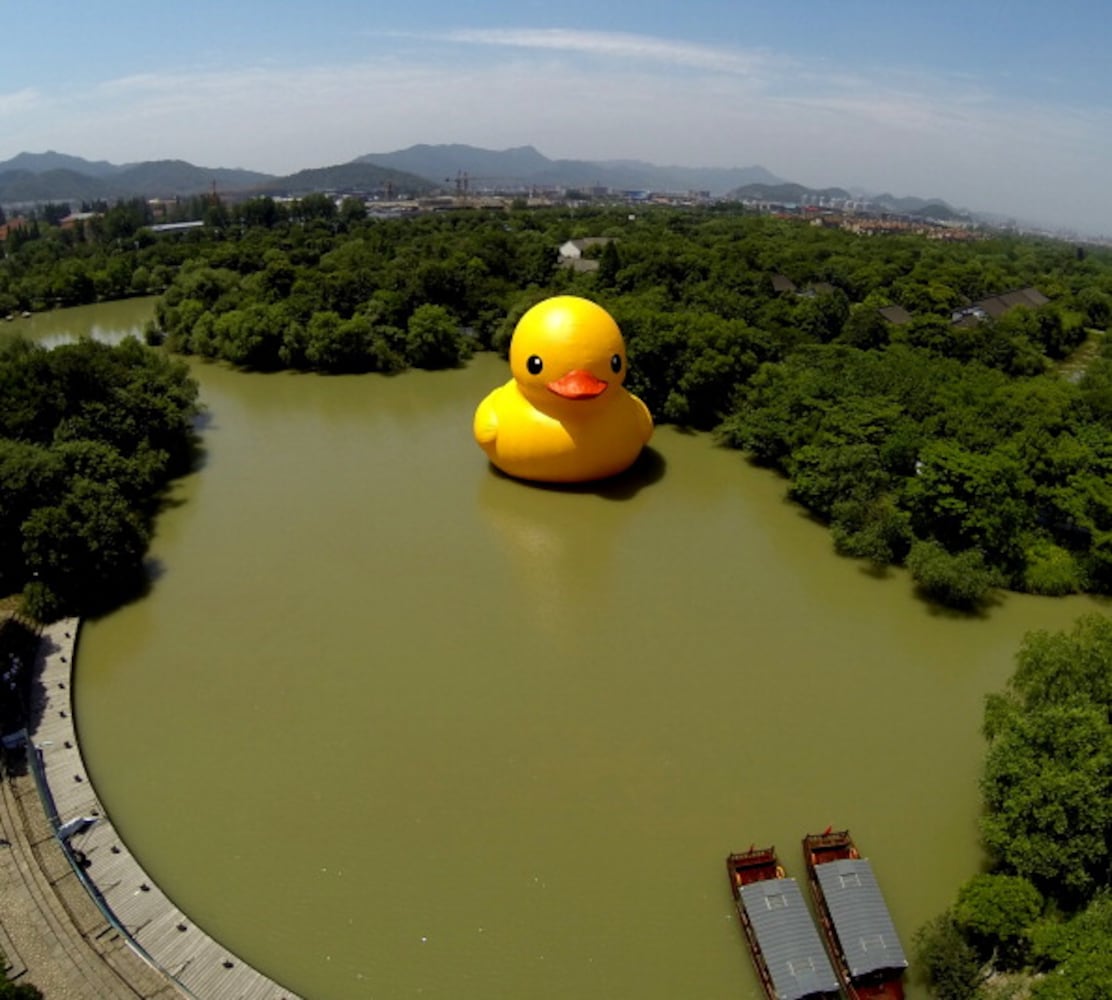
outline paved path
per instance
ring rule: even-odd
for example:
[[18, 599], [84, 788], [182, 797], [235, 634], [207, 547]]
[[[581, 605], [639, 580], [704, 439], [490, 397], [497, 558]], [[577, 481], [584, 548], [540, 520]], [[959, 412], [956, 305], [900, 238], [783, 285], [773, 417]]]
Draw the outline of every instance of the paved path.
[[113, 931], [79, 884], [46, 819], [33, 778], [29, 774], [15, 775], [8, 773], [0, 784], [0, 825], [6, 845], [0, 848], [0, 921], [4, 927], [1, 940], [15, 980], [33, 982], [49, 1000], [134, 1000], [138, 998], [179, 998], [182, 994], [133, 952], [120, 935]]
[[[29, 750], [40, 764], [41, 787], [30, 770], [13, 765], [0, 782], [0, 836], [8, 843], [0, 845], [0, 946], [8, 956], [11, 976], [35, 983], [49, 1000], [166, 1000], [188, 996], [209, 1000], [299, 1000], [296, 996], [238, 959], [193, 924], [154, 884], [120, 840], [87, 777], [76, 738], [71, 693], [78, 620], [65, 619], [43, 628], [33, 680], [31, 717], [35, 720]], [[69, 855], [55, 828], [85, 818], [93, 822], [68, 837]], [[21, 754], [8, 752], [8, 762], [23, 760]]]

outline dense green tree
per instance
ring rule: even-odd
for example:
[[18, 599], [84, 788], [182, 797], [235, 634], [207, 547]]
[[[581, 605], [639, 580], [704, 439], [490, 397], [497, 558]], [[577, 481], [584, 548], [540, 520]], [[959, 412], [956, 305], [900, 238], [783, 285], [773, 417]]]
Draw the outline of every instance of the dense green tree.
[[1068, 906], [1109, 885], [1112, 831], [1112, 681], [1112, 622], [1096, 616], [1082, 619], [1071, 634], [1034, 633], [1025, 640], [1008, 693], [990, 698], [986, 709], [985, 730], [989, 743], [982, 786], [987, 811], [982, 823], [985, 844], [1006, 869], [1031, 880], [1045, 894]]
[[261, 295], [270, 302], [280, 302], [288, 296], [297, 277], [297, 271], [290, 261], [287, 254], [275, 247], [265, 251], [263, 257], [264, 269], [261, 275]]
[[980, 972], [981, 964], [973, 947], [965, 938], [955, 921], [951, 912], [946, 912], [926, 924], [916, 932], [914, 943], [916, 967], [920, 969], [935, 996], [942, 1000], [970, 1000], [975, 997], [981, 978]]
[[839, 382], [843, 357], [814, 348], [804, 348], [792, 353], [784, 362], [762, 365], [739, 395], [738, 404], [720, 426], [719, 434], [726, 443], [753, 453], [759, 461], [786, 468], [790, 457], [797, 449], [808, 443], [821, 425], [825, 411], [844, 394]]
[[139, 442], [133, 451], [125, 453], [105, 441], [82, 437], [73, 439], [59, 439], [47, 454], [60, 463], [60, 473], [68, 482], [82, 479], [113, 486], [131, 506], [140, 506], [149, 497], [166, 475], [167, 457], [165, 453], [154, 450], [146, 440]]
[[1062, 633], [1037, 630], [1025, 635], [1017, 657], [1017, 663], [1009, 687], [1027, 710], [1088, 700], [1112, 711], [1112, 621], [1102, 615], [1090, 614], [1080, 617], [1070, 632]]
[[880, 305], [866, 301], [855, 303], [850, 306], [848, 314], [838, 339], [849, 345], [863, 350], [884, 348], [890, 339], [890, 327], [879, 311]]
[[233, 309], [218, 315], [214, 323], [213, 336], [218, 346], [218, 354], [241, 367], [263, 370], [270, 370], [280, 367], [279, 351], [282, 345], [283, 328], [280, 309], [277, 313], [269, 307], [256, 303], [241, 309]]
[[904, 563], [914, 539], [907, 513], [900, 509], [892, 494], [880, 494], [868, 498], [840, 499], [831, 506], [831, 530], [837, 551], [844, 555], [867, 560], [878, 566]]
[[22, 524], [23, 546], [26, 565], [34, 581], [48, 588], [62, 609], [112, 605], [121, 598], [135, 592], [141, 584], [141, 566], [149, 538], [141, 519], [127, 503], [120, 490], [113, 484], [78, 478], [70, 482], [66, 492], [56, 503], [35, 509]]
[[327, 195], [319, 193], [313, 193], [298, 199], [291, 208], [291, 214], [302, 222], [309, 221], [329, 221], [336, 218], [339, 213], [334, 199]]
[[104, 206], [91, 220], [89, 224], [97, 241], [111, 244], [120, 249], [128, 241], [134, 240], [142, 227], [150, 225], [153, 220], [150, 207], [146, 200], [141, 198], [135, 198], [125, 201], [119, 201], [111, 207]]
[[1027, 938], [1043, 908], [1043, 897], [1028, 880], [1019, 876], [987, 873], [975, 876], [960, 889], [953, 910], [953, 921], [966, 938], [978, 944], [981, 958], [987, 958], [994, 953], [1004, 952], [1003, 964], [1015, 968], [1022, 966], [1026, 953]]
[[49, 202], [38, 208], [38, 215], [49, 225], [56, 226], [60, 224], [62, 220], [71, 214], [71, 205], [67, 202], [59, 203]]
[[270, 228], [285, 220], [288, 216], [284, 209], [269, 196], [263, 196], [247, 200], [238, 207], [236, 215], [246, 226], [255, 226]]
[[909, 324], [900, 331], [899, 339], [915, 347], [923, 349], [942, 356], [966, 359], [972, 355], [969, 335], [956, 327], [947, 317], [928, 313], [915, 316]]
[[1025, 500], [1030, 488], [1022, 465], [1008, 449], [998, 448], [986, 454], [973, 452], [951, 441], [936, 441], [925, 445], [921, 451], [916, 476], [910, 480], [906, 493], [913, 529], [920, 538], [932, 538], [950, 553], [976, 548], [993, 564], [1010, 568], [1020, 562], [1020, 534], [1032, 524], [1032, 513]]
[[41, 444], [0, 437], [0, 592], [9, 593], [18, 589], [29, 575], [23, 552], [22, 525], [34, 510], [52, 501], [62, 483], [64, 470], [61, 457]]
[[1030, 995], [1033, 1000], [1105, 1000], [1112, 995], [1112, 895], [1106, 892], [1095, 897], [1084, 910], [1066, 922], [1049, 921], [1034, 933], [1034, 946], [1037, 957], [1054, 967], [1045, 975], [1032, 982]]
[[78, 259], [70, 259], [59, 262], [53, 274], [51, 289], [52, 298], [61, 306], [71, 306], [90, 303], [96, 300], [98, 291], [97, 284], [86, 263]]
[[45, 443], [49, 441], [68, 404], [65, 394], [65, 387], [56, 384], [51, 368], [51, 359], [47, 353], [21, 338], [0, 340], [0, 384], [3, 388], [4, 405], [0, 409], [0, 436], [30, 442]]
[[132, 594], [144, 585], [143, 561], [158, 497], [171, 476], [186, 470], [192, 460], [197, 388], [183, 365], [129, 338], [117, 347], [86, 340], [49, 349], [13, 338], [0, 346], [0, 396], [12, 403], [0, 412], [0, 583], [7, 592], [23, 589], [26, 608], [38, 617], [103, 609]]
[[1087, 575], [1081, 563], [1071, 551], [1055, 543], [1045, 536], [1025, 536], [1023, 546], [1023, 567], [1021, 581], [1022, 589], [1028, 593], [1051, 596], [1061, 596], [1085, 590], [1087, 584]]
[[849, 299], [841, 289], [833, 289], [804, 296], [800, 298], [794, 310], [793, 325], [807, 337], [822, 342], [832, 341], [841, 334], [850, 313]]
[[453, 367], [461, 363], [470, 353], [470, 349], [455, 320], [445, 307], [434, 305], [424, 305], [417, 308], [409, 319], [405, 342], [407, 359], [417, 368], [436, 368]]
[[231, 221], [231, 216], [227, 206], [219, 197], [214, 196], [206, 200], [203, 211], [203, 220], [206, 227], [217, 233], [226, 231]]
[[1089, 326], [1104, 330], [1112, 323], [1112, 295], [1100, 289], [1089, 286], [1079, 290], [1076, 298], [1077, 304], [1083, 314], [1084, 320]]
[[907, 566], [914, 581], [926, 596], [945, 605], [971, 611], [982, 606], [994, 589], [1003, 584], [1000, 574], [987, 565], [983, 553], [974, 547], [952, 553], [936, 542], [917, 540], [911, 543], [907, 558]]
[[[1005, 692], [987, 698], [984, 730], [989, 743], [982, 782], [985, 811], [981, 829], [993, 861], [993, 871], [973, 877], [960, 889], [955, 905], [916, 933], [916, 958], [935, 994], [941, 997], [1029, 996], [1034, 1000], [1094, 1000], [1112, 995], [1112, 879], [1109, 857], [1112, 809], [1112, 619], [1094, 613], [1080, 618], [1070, 632], [1033, 631], [1025, 637]], [[1011, 971], [1009, 986], [1002, 987], [998, 972]]]
[[354, 197], [344, 197], [341, 203], [338, 212], [340, 220], [345, 228], [349, 228], [367, 219], [366, 203], [362, 199]]
[[832, 517], [835, 506], [855, 502], [866, 503], [873, 497], [883, 493], [887, 477], [882, 467], [876, 446], [866, 443], [837, 443], [828, 441], [824, 443], [808, 444], [797, 449], [792, 456], [793, 477], [790, 492], [792, 497], [828, 519]]
[[335, 312], [327, 311], [314, 314], [308, 325], [305, 358], [312, 367], [331, 372], [360, 371], [370, 368], [370, 346], [373, 332], [370, 320], [365, 316], [344, 320]]
[[1087, 367], [1078, 382], [1081, 399], [1081, 403], [1087, 411], [1087, 415], [1107, 426], [1112, 424], [1112, 359], [1102, 356], [1093, 360]]
[[617, 284], [618, 274], [622, 265], [621, 257], [616, 242], [610, 241], [605, 244], [599, 258], [599, 265], [597, 273], [597, 280], [600, 287], [605, 288], [612, 288]]

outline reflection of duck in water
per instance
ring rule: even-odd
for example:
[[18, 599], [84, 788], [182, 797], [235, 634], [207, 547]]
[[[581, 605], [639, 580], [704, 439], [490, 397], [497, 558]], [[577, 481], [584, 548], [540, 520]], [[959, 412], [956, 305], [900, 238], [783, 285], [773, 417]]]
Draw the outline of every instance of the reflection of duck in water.
[[517, 478], [550, 482], [581, 482], [613, 476], [627, 469], [636, 459], [652, 434], [652, 420], [646, 405], [623, 388], [627, 364], [624, 341], [615, 320], [600, 306], [579, 297], [559, 296], [545, 300], [525, 313], [515, 328], [509, 356], [512, 379], [486, 396], [476, 411], [473, 426], [475, 438], [495, 466]]
[[506, 587], [505, 596], [494, 602], [501, 608], [505, 600], [513, 603], [512, 621], [500, 625], [501, 640], [511, 647], [516, 642], [531, 643], [541, 636], [550, 649], [572, 656], [590, 630], [586, 625], [611, 606], [622, 559], [622, 544], [631, 513], [628, 505], [579, 487], [528, 487], [501, 474], [481, 475], [476, 494], [476, 508], [501, 556], [495, 578], [497, 587]]

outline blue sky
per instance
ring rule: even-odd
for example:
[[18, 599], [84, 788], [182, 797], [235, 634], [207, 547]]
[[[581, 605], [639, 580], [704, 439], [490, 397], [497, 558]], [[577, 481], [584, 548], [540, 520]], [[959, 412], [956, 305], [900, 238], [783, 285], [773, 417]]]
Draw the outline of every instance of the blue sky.
[[203, 166], [239, 166], [280, 174], [422, 143], [460, 142], [496, 149], [532, 144], [550, 158], [641, 159], [660, 164], [765, 167], [788, 181], [945, 198], [953, 204], [1112, 236], [1112, 203], [1105, 186], [1112, 158], [1112, 37], [1105, 0], [1045, 2], [853, 0], [688, 0], [682, 3], [482, 0], [452, 3], [424, 0], [384, 5], [342, 0], [306, 3], [193, 0], [190, 4], [50, 0], [7, 17], [5, 54], [0, 64], [0, 159], [47, 149], [119, 163], [177, 157]]

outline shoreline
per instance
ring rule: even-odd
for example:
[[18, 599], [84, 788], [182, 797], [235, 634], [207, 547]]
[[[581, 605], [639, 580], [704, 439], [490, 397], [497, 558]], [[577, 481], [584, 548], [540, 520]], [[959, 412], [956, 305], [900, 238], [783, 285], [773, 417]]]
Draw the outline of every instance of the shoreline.
[[[42, 627], [31, 678], [30, 724], [25, 744], [28, 772], [17, 795], [24, 817], [6, 816], [5, 838], [13, 841], [26, 832], [28, 867], [37, 863], [70, 917], [73, 930], [128, 988], [118, 996], [163, 997], [180, 994], [214, 1000], [241, 998], [248, 1000], [300, 1000], [298, 996], [247, 964], [202, 931], [157, 886], [132, 855], [113, 826], [89, 778], [77, 739], [72, 693], [80, 619], [67, 618]], [[8, 959], [52, 1000], [57, 994], [38, 982], [37, 963], [23, 957], [24, 948], [10, 940], [7, 926], [0, 941], [15, 949]], [[100, 946], [122, 943], [138, 962], [113, 962]], [[74, 906], [74, 890], [85, 895], [85, 906]], [[95, 994], [66, 992], [67, 996], [87, 996]], [[23, 871], [24, 882], [35, 873]], [[5, 785], [18, 779], [6, 776]], [[67, 899], [61, 899], [64, 881]], [[41, 899], [37, 908], [45, 915]]]

